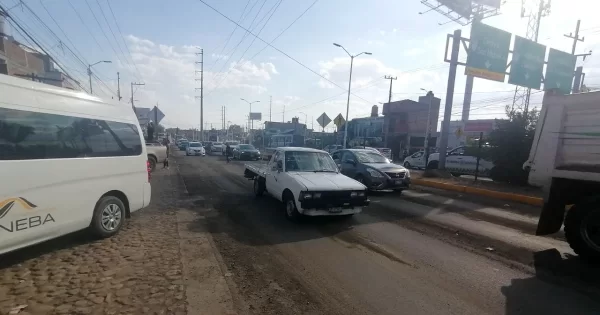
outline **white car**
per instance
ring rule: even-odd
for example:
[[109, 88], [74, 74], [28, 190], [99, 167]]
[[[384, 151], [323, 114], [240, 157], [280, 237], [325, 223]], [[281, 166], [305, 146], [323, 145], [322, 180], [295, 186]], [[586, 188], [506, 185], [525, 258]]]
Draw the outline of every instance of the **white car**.
[[198, 155], [205, 156], [206, 153], [204, 148], [200, 142], [189, 142], [188, 146], [186, 150], [186, 154], [187, 156], [194, 155]]
[[404, 167], [410, 169], [412, 168], [423, 169], [425, 168], [425, 154], [423, 151], [419, 151], [405, 158], [403, 162]]
[[219, 142], [213, 142], [210, 148], [211, 152], [222, 152], [224, 148], [224, 147], [223, 143]]
[[276, 199], [282, 201], [285, 206], [285, 213], [288, 219], [295, 221], [299, 220], [302, 216], [326, 216], [353, 215], [361, 212], [363, 208], [369, 204], [366, 186], [355, 180], [340, 173], [339, 169], [331, 157], [327, 152], [315, 149], [296, 147], [283, 147], [276, 149], [270, 161], [266, 165], [246, 164], [244, 176], [250, 179], [254, 179], [254, 193], [259, 196], [266, 192]]
[[[477, 156], [465, 155], [465, 146], [460, 146], [447, 152], [445, 169], [455, 176], [466, 175], [472, 175], [476, 174]], [[480, 158], [478, 174], [482, 176], [490, 176], [491, 171], [494, 166], [493, 162], [482, 159]], [[439, 161], [439, 153], [434, 153], [429, 155], [428, 168], [437, 169]]]

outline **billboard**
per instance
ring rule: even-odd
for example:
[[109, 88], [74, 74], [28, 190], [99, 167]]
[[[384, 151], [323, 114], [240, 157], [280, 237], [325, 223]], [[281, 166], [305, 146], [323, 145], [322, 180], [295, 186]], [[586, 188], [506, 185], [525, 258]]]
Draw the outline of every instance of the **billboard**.
[[250, 116], [250, 120], [260, 120], [258, 121], [262, 120], [262, 114], [260, 113], [252, 113], [251, 111]]
[[467, 20], [470, 19], [472, 12], [471, 0], [437, 0], [440, 4], [445, 6], [451, 10], [455, 12]]

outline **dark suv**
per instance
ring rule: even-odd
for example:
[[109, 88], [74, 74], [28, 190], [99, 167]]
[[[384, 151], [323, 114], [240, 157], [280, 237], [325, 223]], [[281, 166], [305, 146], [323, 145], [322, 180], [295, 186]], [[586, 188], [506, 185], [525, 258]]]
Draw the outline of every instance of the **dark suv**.
[[346, 149], [334, 152], [332, 156], [342, 174], [355, 179], [365, 185], [371, 190], [380, 190], [389, 189], [401, 192], [401, 191], [410, 187], [410, 172], [402, 166], [392, 163], [385, 157], [379, 153], [368, 149]]

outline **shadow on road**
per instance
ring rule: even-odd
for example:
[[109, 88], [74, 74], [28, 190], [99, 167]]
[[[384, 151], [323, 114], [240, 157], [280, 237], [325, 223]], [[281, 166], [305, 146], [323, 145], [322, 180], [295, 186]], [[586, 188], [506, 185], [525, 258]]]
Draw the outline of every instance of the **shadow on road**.
[[[597, 267], [571, 255], [563, 258], [556, 249], [545, 250], [534, 254], [535, 276], [530, 278], [522, 279], [513, 279], [509, 286], [502, 287], [501, 291], [506, 299], [505, 315], [530, 314], [600, 314], [600, 271]], [[547, 283], [555, 284], [549, 287]]]

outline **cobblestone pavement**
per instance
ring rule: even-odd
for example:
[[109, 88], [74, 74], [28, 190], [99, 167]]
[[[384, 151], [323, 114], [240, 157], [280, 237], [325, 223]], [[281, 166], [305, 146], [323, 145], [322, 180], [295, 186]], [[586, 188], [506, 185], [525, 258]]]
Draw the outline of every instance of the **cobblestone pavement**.
[[186, 304], [175, 204], [178, 197], [178, 179], [175, 170], [157, 170], [153, 175], [152, 201], [150, 206], [133, 214], [119, 234], [111, 238], [102, 240], [93, 239], [82, 232], [77, 233], [5, 255], [0, 257], [0, 314], [186, 314]]

